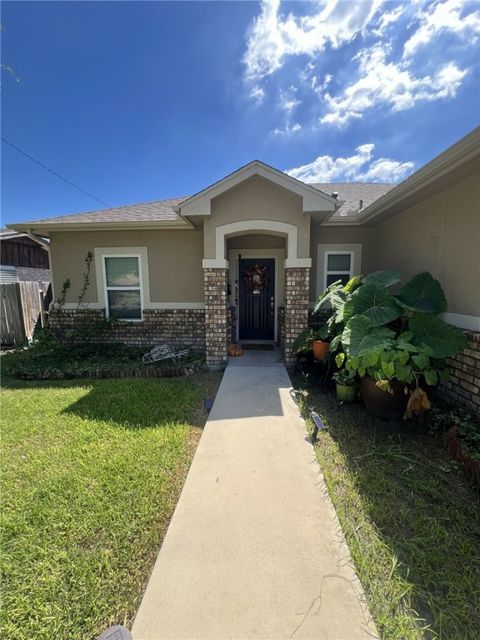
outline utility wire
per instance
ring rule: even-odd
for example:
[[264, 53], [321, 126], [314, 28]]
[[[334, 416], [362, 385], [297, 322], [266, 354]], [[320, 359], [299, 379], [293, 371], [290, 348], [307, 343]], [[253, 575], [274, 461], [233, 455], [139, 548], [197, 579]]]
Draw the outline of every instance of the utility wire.
[[10, 142], [2, 136], [1, 140], [8, 145], [46, 170], [72, 187], [103, 205], [107, 207], [111, 208], [111, 205], [103, 201], [75, 184], [69, 180], [48, 167], [27, 153]]

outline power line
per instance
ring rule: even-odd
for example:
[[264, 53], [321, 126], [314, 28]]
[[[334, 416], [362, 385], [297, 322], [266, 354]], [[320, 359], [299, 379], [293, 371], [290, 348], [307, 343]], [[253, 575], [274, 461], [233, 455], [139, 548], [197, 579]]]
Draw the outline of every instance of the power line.
[[98, 198], [75, 184], [69, 180], [48, 167], [41, 162], [36, 159], [26, 152], [16, 146], [10, 142], [2, 136], [1, 140], [8, 145], [46, 170], [72, 187], [103, 205], [107, 207], [111, 208], [111, 205]]

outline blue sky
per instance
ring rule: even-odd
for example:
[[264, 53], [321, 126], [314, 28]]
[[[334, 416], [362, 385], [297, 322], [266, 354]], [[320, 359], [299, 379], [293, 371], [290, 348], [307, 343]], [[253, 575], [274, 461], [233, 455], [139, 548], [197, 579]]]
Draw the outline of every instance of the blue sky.
[[[2, 136], [57, 172], [112, 206], [194, 193], [256, 157], [305, 181], [353, 180], [400, 181], [477, 125], [480, 117], [479, 92], [479, 66], [480, 4], [458, 0], [391, 2], [378, 0], [354, 2], [329, 1], [280, 3], [276, 0], [263, 2], [2, 2], [2, 63], [13, 68], [17, 77], [2, 68]], [[76, 191], [2, 142], [2, 224], [101, 207], [96, 201]]]

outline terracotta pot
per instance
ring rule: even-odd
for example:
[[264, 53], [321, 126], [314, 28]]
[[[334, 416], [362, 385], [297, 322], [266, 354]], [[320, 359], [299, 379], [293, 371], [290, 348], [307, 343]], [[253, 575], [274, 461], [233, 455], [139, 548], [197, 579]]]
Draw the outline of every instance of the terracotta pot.
[[318, 340], [313, 340], [312, 345], [313, 351], [313, 355], [316, 360], [321, 360], [325, 357], [329, 349], [329, 344], [330, 343]]
[[336, 394], [337, 398], [340, 402], [351, 403], [355, 402], [356, 396], [356, 387], [349, 385], [343, 385], [336, 382]]
[[374, 379], [369, 376], [365, 376], [361, 379], [360, 390], [361, 397], [368, 411], [377, 416], [384, 418], [400, 418], [405, 413], [408, 397], [404, 392], [405, 384], [395, 381], [390, 383], [393, 394], [379, 388], [376, 384]]

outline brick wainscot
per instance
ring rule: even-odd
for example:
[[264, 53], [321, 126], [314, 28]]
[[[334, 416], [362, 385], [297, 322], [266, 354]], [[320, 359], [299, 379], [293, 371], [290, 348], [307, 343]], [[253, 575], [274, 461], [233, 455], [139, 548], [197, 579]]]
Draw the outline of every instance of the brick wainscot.
[[[139, 322], [118, 321], [108, 332], [90, 339], [91, 341], [112, 343], [117, 342], [148, 347], [161, 343], [168, 343], [172, 348], [186, 346], [199, 353], [205, 353], [205, 313], [203, 309], [190, 309], [160, 310], [144, 309], [143, 314], [143, 321]], [[72, 310], [56, 309], [49, 312], [49, 323], [52, 330], [59, 339], [66, 339], [68, 331], [73, 329], [93, 320], [100, 320], [105, 317], [104, 310]]]
[[456, 403], [463, 404], [480, 414], [480, 333], [466, 332], [468, 340], [467, 348], [461, 353], [454, 358], [449, 358], [447, 361], [450, 371], [450, 376], [448, 380], [440, 385], [437, 392], [439, 397], [442, 397], [451, 403]]

